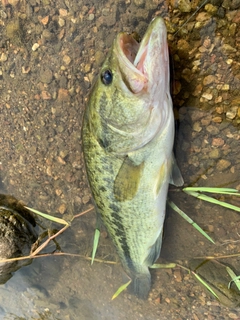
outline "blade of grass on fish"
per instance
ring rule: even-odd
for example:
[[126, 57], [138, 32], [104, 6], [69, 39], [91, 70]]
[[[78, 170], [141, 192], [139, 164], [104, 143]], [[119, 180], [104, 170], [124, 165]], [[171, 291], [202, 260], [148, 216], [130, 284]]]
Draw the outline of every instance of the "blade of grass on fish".
[[227, 266], [226, 269], [232, 280], [230, 281], [228, 285], [228, 289], [230, 289], [232, 282], [234, 282], [240, 292], [240, 276], [237, 276], [231, 268]]
[[132, 280], [129, 281], [123, 285], [119, 287], [119, 288], [112, 297], [111, 301], [112, 300], [113, 300], [117, 297], [118, 297], [119, 294], [128, 287]]
[[191, 272], [197, 279], [201, 284], [205, 286], [208, 291], [213, 294], [213, 296], [219, 300], [219, 297], [218, 296], [210, 286], [196, 273], [192, 271]]
[[176, 263], [170, 263], [166, 264], [153, 264], [150, 268], [156, 269], [161, 268], [159, 269], [171, 268], [175, 268], [177, 266]]
[[38, 215], [39, 215], [47, 219], [55, 222], [58, 223], [69, 226], [71, 224], [63, 219], [52, 216], [41, 212], [35, 209], [30, 208], [26, 206], [24, 207], [31, 211]]
[[214, 240], [199, 226], [186, 214], [171, 201], [169, 199], [168, 202], [172, 209], [176, 211], [178, 213], [189, 223], [205, 237], [211, 242], [214, 244], [215, 244]]
[[93, 264], [97, 249], [99, 241], [100, 233], [99, 229], [95, 229], [94, 239], [93, 244], [93, 248], [91, 260], [91, 265]]
[[[202, 200], [215, 204], [225, 207], [229, 209], [231, 209], [235, 211], [240, 212], [240, 207], [235, 206], [230, 204], [216, 199], [205, 195], [198, 192], [193, 191], [187, 191], [189, 192], [185, 192], [188, 194]], [[184, 192], [184, 189], [183, 190]]]
[[225, 194], [229, 195], [240, 196], [240, 192], [236, 189], [230, 188], [223, 188], [205, 187], [185, 187], [187, 188], [183, 188], [183, 191], [187, 193], [196, 191], [197, 192], [205, 192], [212, 193]]

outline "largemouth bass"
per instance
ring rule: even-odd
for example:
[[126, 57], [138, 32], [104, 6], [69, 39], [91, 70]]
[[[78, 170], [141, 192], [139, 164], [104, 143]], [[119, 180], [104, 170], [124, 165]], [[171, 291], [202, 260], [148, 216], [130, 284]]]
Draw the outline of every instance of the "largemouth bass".
[[[139, 298], [147, 298], [151, 285], [151, 278], [149, 270], [160, 254], [167, 193], [174, 161], [172, 152], [174, 137], [174, 119], [172, 107], [172, 102], [169, 90], [169, 59], [166, 28], [162, 18], [157, 17], [150, 24], [140, 44], [131, 36], [125, 33], [118, 34], [103, 65], [91, 92], [84, 117], [82, 134], [85, 163], [89, 182], [98, 213], [107, 229], [119, 255], [123, 268], [132, 280], [132, 289]], [[183, 182], [179, 170], [176, 170], [175, 184], [180, 186]]]

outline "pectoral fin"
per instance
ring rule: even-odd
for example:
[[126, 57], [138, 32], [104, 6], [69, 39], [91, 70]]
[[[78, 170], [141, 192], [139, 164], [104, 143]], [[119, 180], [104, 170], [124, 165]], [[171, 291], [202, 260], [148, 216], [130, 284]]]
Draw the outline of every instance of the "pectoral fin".
[[126, 157], [116, 177], [114, 184], [114, 192], [115, 198], [119, 201], [124, 201], [133, 199], [137, 192], [142, 174], [144, 166], [144, 162], [136, 166], [130, 159]]
[[172, 170], [170, 178], [170, 182], [169, 183], [174, 185], [178, 187], [183, 185], [184, 183], [184, 181], [181, 174], [180, 170], [178, 166], [175, 158], [173, 154], [172, 161]]
[[156, 179], [157, 179], [154, 191], [155, 197], [157, 197], [161, 188], [162, 184], [163, 186], [164, 181], [166, 181], [167, 175], [167, 171], [169, 172], [170, 165], [166, 165], [168, 164], [164, 162], [161, 166], [157, 174]]

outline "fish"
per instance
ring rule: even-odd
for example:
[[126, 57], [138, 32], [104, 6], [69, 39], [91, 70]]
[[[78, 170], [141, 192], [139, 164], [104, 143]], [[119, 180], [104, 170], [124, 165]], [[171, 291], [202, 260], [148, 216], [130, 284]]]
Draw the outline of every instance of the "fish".
[[117, 35], [107, 55], [90, 93], [83, 120], [82, 131], [83, 152], [88, 180], [96, 208], [97, 216], [104, 224], [114, 244], [124, 270], [131, 280], [130, 290], [139, 298], [146, 299], [151, 288], [151, 275], [149, 269], [159, 257], [162, 245], [163, 225], [165, 216], [168, 187], [170, 182], [178, 186], [183, 185], [183, 179], [173, 155], [174, 131], [174, 119], [172, 102], [169, 86], [169, 57], [166, 26], [162, 17], [156, 17], [150, 23], [140, 43], [135, 40], [133, 36], [123, 32]]

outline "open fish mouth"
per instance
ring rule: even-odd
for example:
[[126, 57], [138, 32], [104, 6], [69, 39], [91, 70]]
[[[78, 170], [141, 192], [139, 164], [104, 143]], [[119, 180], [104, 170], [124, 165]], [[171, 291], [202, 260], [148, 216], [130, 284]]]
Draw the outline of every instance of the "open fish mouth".
[[[159, 76], [159, 70], [155, 70], [159, 63], [159, 59], [162, 59], [162, 63], [168, 63], [168, 51], [166, 35], [166, 28], [163, 19], [158, 19], [153, 20], [149, 26], [141, 42], [142, 43], [137, 42], [133, 36], [126, 33], [121, 33], [117, 36], [115, 45], [117, 58], [119, 62], [119, 66], [123, 79], [129, 90], [136, 94], [142, 91], [147, 91], [154, 78], [154, 72]], [[164, 69], [161, 65], [160, 72], [161, 74]]]

